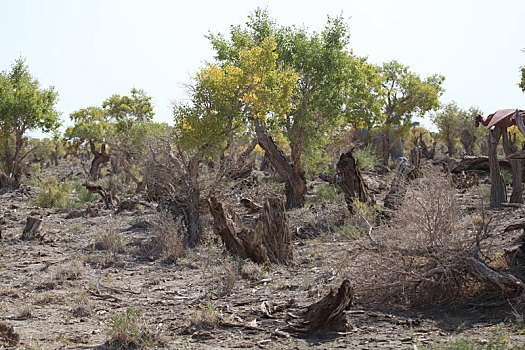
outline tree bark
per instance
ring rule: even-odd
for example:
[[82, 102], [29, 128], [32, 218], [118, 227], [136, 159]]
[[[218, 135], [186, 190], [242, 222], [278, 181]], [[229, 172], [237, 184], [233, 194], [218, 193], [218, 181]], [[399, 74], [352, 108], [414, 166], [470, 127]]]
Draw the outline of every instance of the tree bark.
[[337, 291], [332, 290], [320, 300], [308, 306], [304, 312], [300, 315], [298, 319], [281, 330], [291, 333], [307, 336], [313, 334], [317, 334], [329, 331], [343, 331], [347, 329], [347, 321], [345, 311], [351, 307], [354, 299], [354, 289], [348, 280], [344, 280]]
[[299, 208], [304, 206], [306, 200], [307, 184], [304, 170], [296, 166], [296, 170], [288, 161], [284, 153], [277, 145], [270, 135], [267, 133], [264, 121], [254, 120], [255, 130], [259, 144], [264, 151], [275, 171], [282, 177], [285, 182], [286, 205], [286, 209]]
[[110, 158], [106, 152], [106, 145], [104, 144], [101, 145], [101, 150], [97, 152], [94, 142], [90, 140], [90, 148], [92, 155], [93, 153], [94, 158], [91, 165], [89, 179], [93, 181], [98, 180], [99, 176], [99, 168], [101, 164], [109, 162]]
[[390, 126], [386, 124], [382, 134], [382, 164], [384, 167], [388, 167], [390, 155]]
[[247, 227], [240, 216], [230, 206], [226, 206], [213, 197], [208, 200], [208, 207], [214, 219], [214, 230], [222, 239], [228, 251], [243, 258], [248, 258], [257, 263], [276, 264], [285, 264], [290, 263], [293, 259], [293, 249], [290, 230], [289, 231], [288, 218], [282, 200], [278, 197], [271, 197], [266, 200], [261, 212], [255, 220]]
[[[523, 169], [521, 160], [510, 160], [511, 169], [512, 173], [512, 192], [509, 203], [523, 203], [523, 194], [522, 175]], [[502, 133], [502, 141], [505, 154], [508, 157], [517, 151], [517, 148], [511, 141], [512, 138], [505, 128]]]
[[348, 209], [352, 215], [354, 212], [354, 198], [364, 203], [370, 203], [370, 197], [368, 193], [366, 185], [362, 177], [355, 158], [352, 156], [353, 148], [341, 155], [337, 165], [337, 183], [343, 191], [345, 195], [345, 199]]
[[489, 144], [489, 160], [491, 183], [490, 206], [492, 208], [498, 208], [502, 206], [502, 203], [506, 201], [506, 191], [504, 182], [500, 170], [497, 154], [497, 148], [503, 129], [500, 127], [496, 127], [489, 132], [488, 142]]

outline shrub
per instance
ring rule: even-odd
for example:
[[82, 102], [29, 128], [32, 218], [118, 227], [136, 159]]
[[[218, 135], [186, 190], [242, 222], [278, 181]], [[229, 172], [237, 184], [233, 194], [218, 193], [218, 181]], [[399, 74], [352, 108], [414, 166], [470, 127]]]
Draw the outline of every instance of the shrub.
[[156, 340], [156, 336], [145, 327], [140, 327], [139, 322], [139, 316], [140, 310], [128, 306], [125, 311], [114, 316], [110, 320], [108, 326], [108, 339], [106, 343], [111, 349], [138, 349], [153, 345]]
[[100, 195], [89, 191], [79, 182], [73, 182], [72, 185], [72, 192], [78, 200], [79, 201], [83, 203], [92, 202], [100, 200]]
[[176, 221], [173, 218], [169, 213], [163, 211], [158, 214], [152, 222], [152, 229], [157, 245], [160, 249], [163, 257], [166, 262], [174, 262], [178, 259], [182, 252], [184, 243], [183, 244], [184, 232], [184, 226], [182, 222], [182, 218]]
[[370, 170], [382, 163], [376, 155], [372, 145], [368, 145], [367, 147], [355, 149], [353, 153], [354, 157], [358, 160], [358, 166], [362, 169], [366, 170]]
[[36, 205], [44, 207], [53, 207], [62, 208], [66, 207], [69, 203], [68, 199], [69, 187], [67, 183], [57, 180], [56, 177], [50, 177], [43, 181], [40, 187], [40, 192], [36, 200]]
[[328, 202], [339, 202], [343, 200], [343, 195], [339, 188], [333, 185], [322, 184], [317, 187], [315, 194], [308, 199], [308, 204], [316, 204]]

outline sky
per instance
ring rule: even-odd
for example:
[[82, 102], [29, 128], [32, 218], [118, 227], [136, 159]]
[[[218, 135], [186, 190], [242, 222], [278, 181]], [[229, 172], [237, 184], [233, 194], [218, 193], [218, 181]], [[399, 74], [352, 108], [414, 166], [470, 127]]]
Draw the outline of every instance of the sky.
[[[105, 99], [114, 94], [127, 95], [133, 87], [144, 90], [153, 100], [156, 121], [172, 123], [172, 103], [188, 99], [185, 87], [204, 63], [213, 61], [213, 52], [206, 35], [211, 32], [227, 33], [231, 25], [245, 24], [248, 15], [258, 7], [266, 8], [278, 24], [303, 26], [313, 31], [322, 31], [328, 16], [343, 15], [350, 27], [350, 48], [356, 55], [368, 57], [369, 62], [378, 64], [395, 59], [423, 77], [437, 73], [445, 76], [443, 103], [454, 101], [462, 108], [479, 107], [486, 115], [503, 108], [525, 108], [525, 94], [518, 88], [519, 68], [525, 64], [525, 0], [395, 0], [327, 0], [311, 2], [304, 1], [272, 0], [169, 1], [165, 0], [0, 0], [0, 70], [9, 70], [15, 59], [24, 57], [32, 75], [39, 80], [42, 87], [54, 86], [59, 94], [58, 110], [65, 125], [72, 125], [69, 116], [75, 110], [90, 106], [100, 106]], [[426, 119], [423, 125], [433, 128]]]

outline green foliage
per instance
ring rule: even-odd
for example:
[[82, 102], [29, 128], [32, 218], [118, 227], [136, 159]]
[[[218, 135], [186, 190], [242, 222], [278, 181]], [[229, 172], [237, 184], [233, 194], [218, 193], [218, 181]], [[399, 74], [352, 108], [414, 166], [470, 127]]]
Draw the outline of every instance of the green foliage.
[[111, 349], [135, 349], [153, 345], [155, 339], [154, 335], [143, 327], [140, 327], [139, 320], [140, 309], [129, 307], [127, 307], [125, 311], [114, 316], [110, 320], [108, 324], [108, 338], [107, 343]]
[[435, 114], [432, 119], [433, 123], [438, 127], [439, 132], [438, 139], [443, 141], [447, 145], [449, 157], [453, 157], [455, 153], [457, 140], [460, 132], [459, 126], [465, 112], [463, 112], [454, 101], [443, 106], [442, 109]]
[[439, 105], [439, 98], [443, 92], [442, 84], [445, 77], [438, 75], [433, 75], [425, 79], [423, 79], [413, 72], [409, 71], [409, 67], [405, 66], [394, 60], [383, 64], [380, 70], [382, 82], [382, 89], [381, 96], [383, 100], [382, 108], [382, 112], [379, 117], [378, 123], [381, 127], [387, 142], [383, 143], [383, 147], [388, 146], [387, 150], [383, 149], [383, 164], [386, 165], [389, 153], [389, 138], [393, 127], [395, 127], [397, 133], [402, 135], [408, 132], [412, 124], [412, 117], [418, 116], [423, 117], [427, 111], [438, 109]]
[[89, 191], [78, 181], [75, 181], [70, 184], [71, 189], [71, 193], [73, 194], [75, 199], [81, 203], [87, 203], [97, 201], [101, 199], [100, 195]]
[[343, 198], [343, 195], [339, 188], [333, 185], [322, 184], [317, 187], [315, 194], [312, 197], [308, 198], [308, 203], [311, 204], [330, 203], [337, 202], [341, 202]]
[[274, 138], [284, 137], [291, 150], [294, 166], [299, 167], [304, 152], [309, 156], [322, 154], [319, 150], [329, 141], [328, 134], [332, 128], [358, 116], [368, 116], [378, 111], [377, 92], [379, 85], [378, 71], [363, 58], [357, 57], [345, 49], [349, 41], [348, 28], [342, 17], [329, 18], [325, 27], [321, 32], [309, 32], [306, 28], [279, 26], [269, 16], [268, 11], [257, 9], [250, 17], [245, 27], [232, 26], [229, 40], [223, 34], [212, 34], [208, 36], [216, 52], [216, 59], [223, 64], [231, 64], [238, 67], [240, 63], [238, 53], [247, 48], [259, 46], [271, 37], [275, 39], [276, 66], [295, 72], [298, 76], [297, 85], [291, 96], [292, 107], [286, 115], [278, 117], [269, 116], [266, 120], [267, 129]]
[[31, 130], [40, 130], [44, 132], [56, 130], [60, 124], [59, 119], [59, 113], [54, 109], [58, 96], [53, 87], [46, 89], [40, 88], [39, 82], [30, 75], [28, 68], [23, 59], [16, 59], [10, 71], [4, 71], [0, 73], [0, 145], [0, 161], [3, 167], [14, 181], [13, 186], [18, 186], [21, 180], [22, 162], [27, 155], [22, 150], [26, 142], [24, 135]]
[[256, 119], [263, 120], [276, 120], [285, 118], [292, 107], [291, 96], [296, 85], [297, 77], [291, 69], [282, 69], [278, 67], [275, 40], [271, 37], [264, 40], [260, 45], [242, 49], [237, 54], [236, 64], [228, 62], [221, 65], [209, 64], [196, 75], [192, 98], [192, 105], [177, 105], [174, 110], [175, 122], [175, 130], [181, 145], [188, 150], [204, 150], [208, 153], [212, 153], [222, 149], [231, 141], [234, 135], [241, 136], [246, 133], [250, 122]]
[[355, 158], [357, 159], [357, 163], [360, 168], [366, 170], [371, 170], [382, 163], [379, 160], [372, 145], [368, 145], [367, 147], [355, 149], [353, 153]]
[[68, 184], [64, 182], [59, 181], [56, 177], [52, 176], [47, 178], [41, 183], [40, 188], [40, 192], [36, 200], [36, 204], [39, 206], [46, 207], [63, 208], [67, 207], [69, 203], [68, 198], [69, 191], [70, 189]]
[[512, 346], [508, 345], [509, 339], [508, 333], [504, 331], [498, 326], [488, 340], [482, 342], [478, 339], [473, 339], [469, 337], [458, 337], [446, 343], [442, 341], [437, 342], [430, 347], [422, 347], [422, 349], [458, 350], [506, 350], [521, 349], [517, 346]]

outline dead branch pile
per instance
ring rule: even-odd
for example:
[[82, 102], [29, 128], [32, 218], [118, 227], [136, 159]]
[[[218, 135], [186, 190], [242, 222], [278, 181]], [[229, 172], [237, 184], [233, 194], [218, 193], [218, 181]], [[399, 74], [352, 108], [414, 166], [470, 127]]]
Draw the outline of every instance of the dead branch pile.
[[481, 256], [490, 250], [487, 225], [483, 225], [483, 229], [476, 229], [468, 219], [463, 217], [449, 182], [439, 177], [416, 180], [408, 187], [404, 202], [395, 213], [389, 227], [384, 227], [381, 233], [371, 235], [369, 244], [355, 260], [359, 273], [356, 277], [356, 282], [362, 287], [363, 297], [372, 302], [390, 302], [401, 301], [424, 304], [455, 300], [465, 297], [470, 297], [482, 291], [507, 297], [517, 295], [522, 289], [522, 282], [507, 271], [501, 271], [488, 265]]
[[209, 210], [214, 219], [214, 230], [222, 239], [228, 251], [243, 258], [248, 258], [257, 263], [270, 263], [285, 264], [293, 261], [293, 249], [286, 211], [282, 200], [279, 196], [270, 197], [266, 200], [259, 215], [253, 220], [247, 220], [236, 213], [232, 207], [224, 204], [212, 196], [208, 201]]

